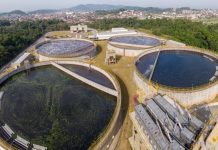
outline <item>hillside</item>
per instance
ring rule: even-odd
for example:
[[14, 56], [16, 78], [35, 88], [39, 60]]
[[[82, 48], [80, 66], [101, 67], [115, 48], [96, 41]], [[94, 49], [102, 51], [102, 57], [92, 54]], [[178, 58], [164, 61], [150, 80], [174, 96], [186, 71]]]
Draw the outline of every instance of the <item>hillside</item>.
[[28, 14], [46, 14], [58, 12], [58, 10], [52, 9], [39, 9], [41, 10], [37, 10], [28, 12]]
[[20, 10], [16, 10], [9, 12], [5, 13], [1, 13], [0, 16], [11, 16], [13, 15], [24, 16], [28, 14]]
[[152, 13], [158, 13], [168, 10], [172, 10], [172, 8], [163, 9], [155, 7], [146, 7], [132, 6], [116, 5], [99, 4], [88, 4], [84, 5], [78, 5], [67, 10], [76, 11], [99, 11], [103, 10], [104, 11], [121, 10], [121, 9], [126, 10], [137, 10], [144, 11]]

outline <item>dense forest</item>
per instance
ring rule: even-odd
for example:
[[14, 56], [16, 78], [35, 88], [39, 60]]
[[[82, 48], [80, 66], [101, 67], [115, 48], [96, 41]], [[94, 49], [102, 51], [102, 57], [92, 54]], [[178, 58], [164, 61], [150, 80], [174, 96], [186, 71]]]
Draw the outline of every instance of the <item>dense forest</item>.
[[55, 30], [64, 30], [68, 29], [68, 25], [62, 21], [56, 20], [44, 21], [46, 20], [33, 21], [29, 21], [13, 23], [12, 24], [8, 21], [2, 20], [0, 20], [0, 67], [7, 63], [17, 55], [23, 50], [30, 45], [35, 41], [41, 36], [47, 32]]
[[101, 30], [108, 30], [112, 28], [113, 27], [124, 27], [137, 29], [148, 30], [152, 32], [152, 34], [159, 36], [169, 37], [170, 38], [178, 41], [183, 42], [189, 45], [212, 50], [218, 52], [218, 24], [212, 25], [206, 25], [200, 22], [194, 22], [187, 20], [178, 19], [178, 20], [163, 19], [149, 20], [139, 20], [135, 18], [130, 18], [128, 19], [105, 19], [96, 21], [90, 24], [89, 26], [96, 29]]

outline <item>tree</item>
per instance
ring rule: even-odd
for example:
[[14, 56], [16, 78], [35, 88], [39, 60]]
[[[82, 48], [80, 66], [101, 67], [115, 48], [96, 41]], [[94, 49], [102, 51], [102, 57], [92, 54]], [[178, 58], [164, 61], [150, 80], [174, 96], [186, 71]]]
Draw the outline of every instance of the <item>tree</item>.
[[12, 59], [17, 55], [24, 49], [27, 47], [35, 41], [41, 36], [47, 32], [55, 30], [65, 30], [69, 28], [67, 24], [61, 21], [57, 20], [40, 20], [36, 21], [30, 21], [18, 22], [12, 25], [7, 22], [1, 21], [0, 22], [0, 67], [2, 66]]

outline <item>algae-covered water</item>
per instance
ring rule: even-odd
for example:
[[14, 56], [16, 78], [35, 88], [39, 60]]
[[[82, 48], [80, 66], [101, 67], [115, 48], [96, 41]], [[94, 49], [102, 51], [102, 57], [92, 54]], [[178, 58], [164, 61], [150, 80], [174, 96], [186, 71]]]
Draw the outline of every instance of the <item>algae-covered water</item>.
[[100, 92], [89, 86], [77, 80], [50, 66], [51, 67], [41, 67], [22, 72], [14, 76], [1, 85], [0, 91], [4, 91], [4, 95], [2, 99], [2, 104], [0, 114], [1, 120], [10, 126], [15, 133], [24, 138], [34, 143], [46, 146], [50, 149], [65, 150], [73, 149], [80, 150], [87, 149], [98, 137], [102, 133], [109, 123], [112, 117], [116, 104], [116, 98]]

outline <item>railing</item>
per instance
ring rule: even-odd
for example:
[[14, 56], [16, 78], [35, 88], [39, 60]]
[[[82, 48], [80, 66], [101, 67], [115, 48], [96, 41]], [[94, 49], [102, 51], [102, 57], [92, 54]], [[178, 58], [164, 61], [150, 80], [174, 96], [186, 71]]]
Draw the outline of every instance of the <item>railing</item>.
[[149, 80], [150, 82], [153, 76], [153, 74], [155, 70], [159, 57], [160, 53], [160, 51], [159, 51], [156, 57], [156, 60], [155, 60], [153, 68], [149, 78]]
[[118, 92], [117, 91], [104, 86], [92, 81], [85, 78], [69, 70], [64, 67], [63, 67], [58, 64], [54, 62], [51, 62], [51, 66], [52, 65], [57, 68], [66, 73], [83, 82], [99, 90], [114, 96], [118, 96]]

